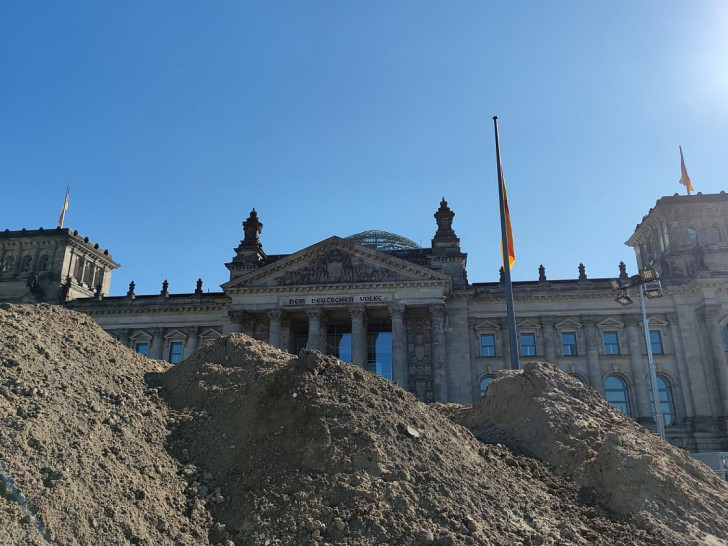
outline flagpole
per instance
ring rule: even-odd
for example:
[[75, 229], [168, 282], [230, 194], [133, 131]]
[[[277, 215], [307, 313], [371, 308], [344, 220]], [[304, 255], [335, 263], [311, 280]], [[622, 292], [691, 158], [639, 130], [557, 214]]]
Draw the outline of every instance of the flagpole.
[[520, 369], [518, 353], [516, 323], [515, 324], [514, 302], [510, 272], [509, 245], [507, 234], [505, 211], [504, 192], [504, 186], [500, 150], [497, 116], [493, 117], [494, 122], [498, 180], [499, 196], [499, 204], [502, 238], [502, 251], [503, 257], [504, 279], [506, 291], [506, 301], [511, 369], [516, 370]]

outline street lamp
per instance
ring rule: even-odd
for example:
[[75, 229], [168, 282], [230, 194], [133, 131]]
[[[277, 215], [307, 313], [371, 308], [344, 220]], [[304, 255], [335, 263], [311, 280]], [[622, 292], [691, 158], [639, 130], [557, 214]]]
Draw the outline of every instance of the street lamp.
[[609, 282], [612, 289], [620, 292], [614, 300], [624, 306], [634, 303], [629, 294], [629, 289], [638, 286], [640, 295], [640, 303], [643, 323], [643, 327], [648, 357], [649, 379], [649, 388], [652, 401], [652, 412], [660, 437], [665, 440], [664, 423], [660, 408], [659, 391], [657, 385], [656, 367], [654, 363], [649, 331], [649, 320], [646, 313], [645, 302], [645, 296], [651, 299], [663, 296], [658, 274], [654, 268], [650, 267], [639, 270], [639, 274], [626, 279], [611, 279]]

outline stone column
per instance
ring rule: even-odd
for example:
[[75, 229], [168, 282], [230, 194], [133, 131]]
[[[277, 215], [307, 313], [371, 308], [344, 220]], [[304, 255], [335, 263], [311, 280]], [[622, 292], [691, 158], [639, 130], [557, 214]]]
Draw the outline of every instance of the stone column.
[[153, 335], [150, 346], [149, 351], [149, 358], [155, 359], [164, 360], [164, 356], [163, 352], [164, 346], [163, 328], [157, 328], [153, 330]]
[[357, 305], [349, 308], [351, 319], [352, 333], [351, 350], [352, 364], [365, 369], [367, 362], [367, 334], [364, 320], [365, 316], [365, 306]]
[[556, 321], [552, 317], [542, 316], [540, 320], [542, 327], [543, 336], [544, 340], [545, 356], [546, 361], [557, 365], [556, 338], [556, 334], [554, 326]]
[[35, 272], [39, 271], [38, 266], [38, 259], [40, 252], [41, 248], [39, 244], [35, 246], [35, 250], [33, 254], [31, 267], [30, 271]]
[[199, 327], [195, 326], [193, 327], [189, 327], [187, 330], [188, 337], [187, 338], [187, 348], [184, 358], [186, 358], [190, 355], [196, 351], [199, 345]]
[[675, 313], [671, 313], [666, 316], [669, 323], [671, 333], [670, 338], [671, 338], [677, 363], [680, 384], [682, 397], [685, 403], [686, 417], [692, 419], [695, 415], [695, 407], [693, 395], [693, 382], [687, 369], [684, 349], [680, 337], [680, 330], [678, 322], [678, 315]]
[[404, 315], [405, 305], [394, 303], [390, 303], [388, 307], [390, 313], [392, 326], [392, 363], [393, 381], [405, 389], [407, 385], [406, 370], [406, 332], [404, 324]]
[[320, 324], [322, 312], [321, 308], [317, 307], [306, 308], [306, 313], [309, 319], [307, 348], [311, 350], [321, 350], [320, 343], [320, 331], [321, 329]]
[[599, 354], [599, 343], [597, 335], [597, 331], [596, 320], [591, 317], [582, 317], [582, 321], [584, 325], [586, 348], [588, 379], [591, 386], [603, 395], [604, 389], [601, 379], [601, 374]]
[[447, 373], [445, 359], [445, 341], [444, 330], [445, 314], [444, 305], [433, 305], [429, 308], [431, 317], [432, 331], [433, 391], [435, 402], [440, 402], [444, 403], [448, 401], [448, 392]]
[[267, 311], [270, 323], [269, 326], [269, 344], [279, 349], [281, 345], [281, 324], [283, 313], [282, 309], [272, 309]]
[[720, 305], [707, 305], [701, 309], [699, 315], [704, 325], [704, 331], [708, 333], [709, 344], [712, 354], [712, 363], [721, 403], [721, 414], [728, 417], [728, 364], [726, 359], [718, 323], [720, 309]]
[[647, 379], [647, 375], [649, 371], [647, 356], [642, 354], [642, 347], [645, 342], [642, 329], [642, 320], [638, 317], [630, 317], [626, 319], [628, 343], [630, 355], [630, 362], [631, 374], [634, 386], [635, 411], [634, 418], [645, 421], [653, 422]]

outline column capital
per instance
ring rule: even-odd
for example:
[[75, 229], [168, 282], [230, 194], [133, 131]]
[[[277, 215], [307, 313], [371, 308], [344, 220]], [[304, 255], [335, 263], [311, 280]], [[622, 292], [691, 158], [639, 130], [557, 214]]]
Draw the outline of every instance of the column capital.
[[188, 337], [197, 337], [199, 336], [200, 328], [199, 326], [191, 326], [185, 329], [185, 331]]
[[444, 304], [435, 304], [429, 306], [429, 312], [432, 319], [444, 319], [445, 313], [445, 308]]
[[708, 321], [717, 321], [719, 317], [721, 310], [720, 305], [714, 304], [707, 304], [702, 307], [698, 312], [701, 319]]
[[643, 321], [641, 316], [632, 315], [628, 315], [624, 317], [624, 319], [627, 328], [641, 328]]
[[596, 327], [598, 321], [600, 317], [592, 315], [584, 315], [579, 318], [585, 327]]
[[364, 305], [353, 305], [348, 308], [348, 310], [353, 320], [354, 319], [363, 319], [365, 315], [366, 311]]
[[321, 319], [323, 312], [322, 308], [320, 307], [308, 307], [304, 310], [309, 319]]
[[271, 321], [279, 321], [282, 319], [283, 315], [283, 310], [279, 308], [275, 308], [271, 309], [268, 309], [266, 312], [268, 316]]
[[548, 316], [540, 316], [539, 320], [543, 327], [554, 327], [556, 323], [556, 321], [554, 317]]
[[673, 325], [677, 326], [678, 322], [678, 314], [674, 312], [671, 312], [666, 314], [667, 321], [671, 327]]
[[402, 319], [404, 314], [405, 309], [405, 305], [398, 303], [394, 302], [390, 302], [388, 305], [389, 312], [392, 319]]
[[246, 319], [246, 314], [247, 315], [246, 311], [240, 310], [228, 310], [228, 316], [231, 322], [238, 323], [242, 324]]

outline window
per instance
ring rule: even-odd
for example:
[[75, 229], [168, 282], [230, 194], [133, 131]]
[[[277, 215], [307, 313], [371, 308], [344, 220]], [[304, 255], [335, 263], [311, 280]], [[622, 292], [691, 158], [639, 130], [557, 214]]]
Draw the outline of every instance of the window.
[[14, 268], [15, 260], [13, 256], [11, 256], [6, 258], [3, 262], [2, 267], [2, 272], [5, 272], [12, 273]]
[[708, 244], [714, 244], [718, 243], [722, 241], [722, 235], [720, 229], [716, 226], [712, 226], [708, 231]]
[[32, 261], [32, 257], [28, 255], [23, 258], [22, 263], [21, 261], [22, 266], [21, 268], [22, 272], [29, 272], [31, 268]]
[[696, 230], [692, 228], [688, 228], [687, 231], [687, 246], [692, 247], [697, 245], [698, 243], [698, 239], [697, 232]]
[[619, 355], [620, 351], [617, 331], [604, 331], [603, 334], [604, 351], [605, 355]]
[[615, 408], [627, 415], [630, 415], [630, 409], [627, 386], [625, 382], [620, 377], [613, 375], [608, 375], [604, 382], [605, 397], [608, 403]]
[[672, 391], [669, 381], [661, 375], [657, 375], [657, 383], [660, 409], [663, 419], [664, 426], [670, 426], [676, 423], [676, 416]]
[[574, 356], [578, 355], [576, 336], [576, 332], [564, 332], [561, 334], [562, 342], [562, 350], [564, 356]]
[[480, 391], [480, 397], [484, 396], [486, 391], [489, 384], [494, 381], [495, 378], [492, 376], [486, 376], [481, 380], [479, 385]]
[[182, 361], [183, 347], [183, 342], [179, 341], [174, 341], [170, 343], [169, 359], [168, 359], [171, 364], [177, 364]]
[[135, 351], [140, 354], [144, 356], [148, 356], [149, 346], [150, 345], [146, 342], [140, 342], [135, 344]]
[[521, 356], [536, 356], [535, 335], [534, 333], [520, 333], [521, 347]]
[[486, 357], [496, 357], [495, 342], [495, 334], [481, 334], [480, 338], [481, 346], [481, 356]]
[[[660, 330], [650, 330], [650, 336], [651, 348], [653, 355], [656, 354], [660, 355], [664, 353], [662, 339]], [[725, 338], [724, 340], [724, 346], [725, 344]]]
[[49, 267], [49, 262], [50, 260], [48, 255], [43, 255], [39, 263], [39, 270], [42, 271], [48, 271]]

